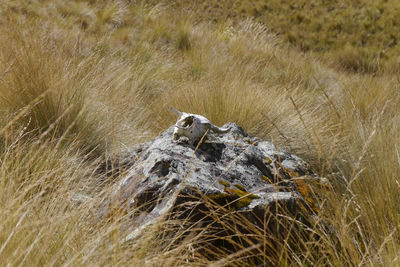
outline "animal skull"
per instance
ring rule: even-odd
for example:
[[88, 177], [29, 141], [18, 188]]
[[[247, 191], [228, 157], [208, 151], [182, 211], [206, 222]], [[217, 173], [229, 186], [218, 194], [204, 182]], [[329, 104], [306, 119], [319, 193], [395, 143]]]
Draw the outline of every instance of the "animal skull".
[[175, 125], [173, 135], [173, 139], [176, 140], [183, 136], [187, 137], [189, 139], [189, 143], [193, 144], [198, 141], [210, 130], [216, 133], [220, 134], [229, 132], [231, 128], [222, 128], [218, 127], [211, 123], [208, 119], [203, 116], [196, 114], [181, 112], [172, 107], [171, 106], [171, 110], [179, 117]]

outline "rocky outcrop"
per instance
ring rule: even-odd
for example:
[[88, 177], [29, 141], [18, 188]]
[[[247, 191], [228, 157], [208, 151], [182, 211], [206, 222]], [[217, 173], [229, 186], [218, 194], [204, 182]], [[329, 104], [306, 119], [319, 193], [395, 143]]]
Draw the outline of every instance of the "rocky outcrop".
[[174, 214], [181, 218], [189, 218], [193, 221], [208, 220], [210, 224], [216, 218], [205, 218], [210, 211], [210, 206], [206, 203], [212, 203], [238, 213], [256, 226], [265, 227], [265, 213], [275, 213], [277, 205], [293, 216], [299, 215], [300, 207], [304, 213], [304, 207], [311, 213], [309, 206], [296, 181], [300, 177], [307, 177], [311, 179], [317, 179], [305, 161], [294, 155], [276, 148], [272, 143], [250, 136], [239, 126], [230, 122], [222, 127], [231, 129], [229, 133], [221, 135], [209, 132], [205, 141], [193, 145], [181, 140], [173, 140], [173, 126], [152, 141], [130, 148], [121, 159], [120, 164], [131, 166], [126, 178], [122, 180], [114, 195], [125, 208], [136, 211], [133, 219], [139, 227], [129, 235], [127, 239], [135, 238], [142, 228], [156, 222], [164, 216]]

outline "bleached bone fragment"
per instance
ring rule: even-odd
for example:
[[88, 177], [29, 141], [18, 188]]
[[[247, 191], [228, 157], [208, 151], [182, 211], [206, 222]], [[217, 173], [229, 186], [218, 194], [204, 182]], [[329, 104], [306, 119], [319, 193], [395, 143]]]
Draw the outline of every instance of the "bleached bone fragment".
[[179, 117], [175, 125], [173, 135], [173, 139], [176, 140], [183, 136], [188, 138], [189, 143], [193, 144], [201, 139], [208, 131], [212, 131], [219, 134], [223, 134], [229, 132], [231, 128], [223, 128], [216, 126], [206, 118], [203, 116], [196, 114], [187, 113], [179, 111], [172, 107], [171, 106], [171, 110]]

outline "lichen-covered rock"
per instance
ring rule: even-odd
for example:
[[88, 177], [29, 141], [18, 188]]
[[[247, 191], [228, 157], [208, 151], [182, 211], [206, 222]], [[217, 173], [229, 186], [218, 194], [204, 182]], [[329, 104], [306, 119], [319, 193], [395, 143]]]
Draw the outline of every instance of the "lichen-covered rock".
[[[115, 193], [116, 197], [129, 208], [134, 208], [139, 216], [133, 218], [142, 227], [155, 222], [162, 216], [179, 209], [181, 216], [191, 216], [198, 219], [204, 214], [205, 206], [200, 203], [206, 199], [220, 205], [224, 205], [231, 210], [239, 212], [256, 223], [258, 217], [262, 218], [267, 210], [272, 213], [277, 205], [284, 207], [290, 212], [295, 214], [299, 205], [304, 199], [297, 189], [293, 177], [314, 176], [308, 165], [298, 157], [287, 152], [277, 149], [272, 143], [256, 138], [251, 137], [236, 124], [228, 123], [222, 127], [231, 129], [229, 133], [221, 135], [210, 133], [202, 143], [193, 145], [173, 139], [173, 126], [152, 141], [132, 148], [121, 160], [124, 164], [132, 165], [125, 179], [123, 179]], [[137, 228], [128, 238], [134, 238], [141, 228]]]

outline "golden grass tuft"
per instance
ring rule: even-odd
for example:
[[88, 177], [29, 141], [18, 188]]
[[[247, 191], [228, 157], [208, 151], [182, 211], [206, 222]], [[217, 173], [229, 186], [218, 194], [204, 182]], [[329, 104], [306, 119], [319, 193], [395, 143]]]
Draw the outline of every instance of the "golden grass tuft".
[[[52, 138], [60, 138], [68, 143], [81, 141], [83, 152], [96, 151], [97, 155], [104, 153], [105, 145], [103, 138], [104, 132], [98, 132], [103, 128], [98, 124], [99, 114], [95, 117], [90, 117], [91, 113], [88, 102], [88, 87], [90, 71], [89, 64], [95, 63], [95, 59], [89, 61], [81, 59], [74, 42], [66, 42], [67, 38], [76, 36], [67, 36], [61, 31], [50, 30], [48, 25], [40, 26], [37, 21], [27, 22], [21, 22], [17, 20], [9, 20], [9, 28], [3, 29], [3, 34], [9, 37], [1, 40], [2, 58], [2, 69], [6, 69], [0, 82], [1, 102], [4, 112], [10, 115], [25, 112], [16, 122], [26, 128], [28, 132], [33, 132], [41, 137]], [[16, 28], [10, 28], [14, 23]]]

